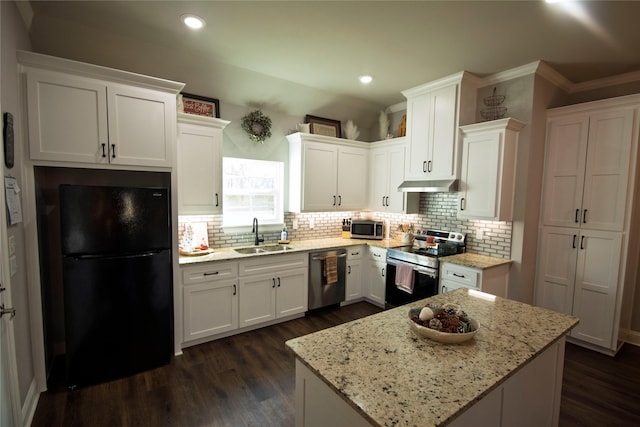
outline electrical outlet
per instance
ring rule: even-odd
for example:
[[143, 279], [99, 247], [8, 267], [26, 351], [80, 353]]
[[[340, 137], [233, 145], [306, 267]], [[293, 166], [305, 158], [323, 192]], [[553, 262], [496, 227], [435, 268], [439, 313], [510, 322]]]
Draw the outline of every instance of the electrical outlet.
[[482, 229], [476, 229], [476, 234], [475, 236], [476, 240], [483, 240], [484, 238], [484, 230]]
[[314, 229], [315, 225], [315, 221], [314, 218], [310, 218], [309, 221], [309, 227], [310, 229]]
[[297, 219], [293, 219], [292, 222], [292, 226], [293, 230], [297, 230], [298, 228], [298, 221]]

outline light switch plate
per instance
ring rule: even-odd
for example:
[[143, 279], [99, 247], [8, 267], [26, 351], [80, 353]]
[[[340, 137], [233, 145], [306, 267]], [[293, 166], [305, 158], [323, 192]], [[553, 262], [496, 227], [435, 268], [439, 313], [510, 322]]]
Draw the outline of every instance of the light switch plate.
[[9, 255], [11, 256], [15, 254], [16, 245], [15, 244], [15, 236], [9, 236], [8, 239], [8, 247]]
[[12, 277], [17, 271], [17, 260], [16, 256], [11, 256], [10, 259], [10, 273]]
[[298, 228], [298, 221], [297, 219], [293, 219], [292, 224], [292, 228], [295, 230], [299, 229]]
[[314, 218], [310, 218], [309, 221], [309, 227], [310, 229], [314, 229], [315, 225], [315, 221]]
[[484, 230], [479, 228], [480, 229], [476, 229], [476, 237], [475, 235], [476, 240], [483, 240], [484, 238]]

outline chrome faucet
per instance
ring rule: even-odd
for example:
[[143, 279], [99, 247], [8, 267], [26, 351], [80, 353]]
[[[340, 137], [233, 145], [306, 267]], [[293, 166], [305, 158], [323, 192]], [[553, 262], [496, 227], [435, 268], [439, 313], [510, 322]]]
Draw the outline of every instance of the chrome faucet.
[[254, 216], [253, 223], [253, 227], [252, 232], [255, 233], [255, 243], [256, 247], [260, 242], [264, 242], [264, 238], [259, 238], [258, 233], [258, 219], [255, 217]]

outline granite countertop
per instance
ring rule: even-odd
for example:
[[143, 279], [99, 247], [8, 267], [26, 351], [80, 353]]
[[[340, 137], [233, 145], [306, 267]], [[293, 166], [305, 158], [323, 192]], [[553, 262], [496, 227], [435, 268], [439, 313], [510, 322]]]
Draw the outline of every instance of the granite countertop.
[[[577, 318], [526, 304], [464, 289], [459, 289], [443, 295], [439, 295], [341, 325], [287, 341], [286, 345], [302, 363], [322, 379], [342, 398], [374, 425], [387, 426], [403, 425], [440, 426], [449, 422], [504, 381], [520, 367], [531, 360], [559, 339], [578, 323]], [[426, 302], [438, 304], [449, 302], [458, 304], [472, 317], [479, 321], [480, 329], [472, 340], [459, 344], [441, 344], [419, 336], [410, 327], [408, 313], [409, 307], [423, 307]]]
[[463, 253], [439, 258], [439, 262], [446, 262], [479, 269], [486, 269], [502, 265], [511, 263], [513, 260], [470, 253]]
[[[328, 238], [326, 239], [317, 239], [294, 241], [293, 240], [288, 244], [292, 249], [286, 251], [261, 253], [257, 254], [241, 254], [235, 251], [236, 247], [230, 247], [214, 249], [213, 253], [207, 255], [197, 256], [179, 256], [179, 265], [193, 264], [216, 261], [245, 259], [251, 257], [261, 256], [278, 255], [300, 252], [361, 245], [366, 245], [387, 248], [406, 246], [407, 244], [395, 239], [369, 240], [361, 239]], [[266, 243], [261, 246], [266, 246], [270, 243]]]

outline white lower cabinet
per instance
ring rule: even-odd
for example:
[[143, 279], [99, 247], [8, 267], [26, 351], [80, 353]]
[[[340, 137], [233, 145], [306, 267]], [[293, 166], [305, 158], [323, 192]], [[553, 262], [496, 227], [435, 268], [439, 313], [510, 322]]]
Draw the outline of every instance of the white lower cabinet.
[[183, 341], [187, 342], [202, 339], [233, 330], [238, 328], [238, 283], [237, 278], [238, 264], [234, 262], [225, 262], [221, 263], [212, 263], [191, 267], [186, 267], [182, 269], [184, 314], [183, 323]]
[[386, 271], [387, 267], [386, 262], [386, 249], [377, 247], [370, 246], [369, 249], [367, 282], [366, 291], [366, 298], [371, 302], [383, 308], [385, 304], [385, 291]]
[[239, 327], [245, 327], [260, 324], [281, 318], [306, 313], [308, 305], [308, 258], [306, 254], [288, 255], [260, 256], [253, 260], [241, 261], [239, 268], [240, 272], [239, 287], [240, 296], [239, 309]]
[[362, 289], [363, 275], [363, 256], [367, 246], [356, 246], [348, 248], [347, 253], [346, 291], [345, 296], [345, 303], [357, 300], [363, 297]]
[[569, 336], [613, 351], [617, 346], [617, 325], [616, 300], [618, 296], [619, 273], [622, 250], [622, 238], [621, 233], [557, 227], [544, 227], [541, 233], [541, 241], [536, 289], [536, 304], [546, 308], [578, 317], [581, 321], [571, 332]]
[[510, 265], [506, 263], [500, 265], [488, 268], [477, 268], [449, 262], [440, 262], [440, 286], [439, 293], [446, 293], [459, 288], [467, 288], [477, 290], [506, 298]]

